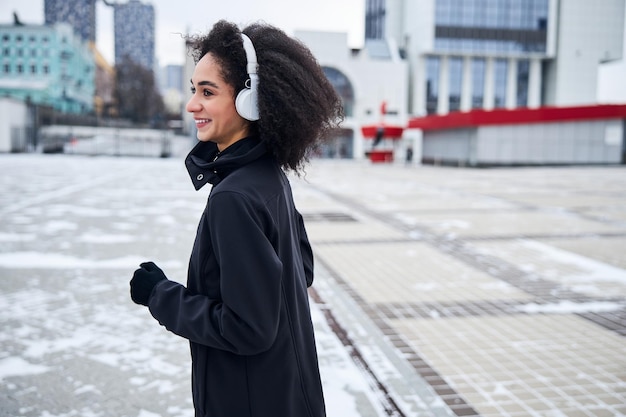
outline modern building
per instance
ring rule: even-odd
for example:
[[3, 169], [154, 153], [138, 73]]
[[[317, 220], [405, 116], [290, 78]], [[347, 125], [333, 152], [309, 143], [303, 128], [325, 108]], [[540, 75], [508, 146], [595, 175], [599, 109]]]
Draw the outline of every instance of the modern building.
[[90, 43], [90, 47], [93, 53], [96, 73], [95, 78], [95, 87], [94, 108], [95, 114], [99, 117], [108, 117], [115, 116], [115, 101], [114, 97], [115, 81], [115, 71], [113, 66], [107, 61], [94, 44]]
[[174, 89], [183, 92], [183, 86], [188, 87], [183, 82], [183, 66], [170, 64], [163, 67], [161, 73], [160, 86], [161, 90], [165, 90]]
[[478, 109], [467, 112], [451, 112], [445, 115], [432, 115], [410, 119], [409, 129], [420, 129], [422, 133], [421, 161], [428, 164], [475, 167], [502, 166], [616, 164], [626, 164], [626, 103], [597, 105], [529, 108], [482, 110]]
[[58, 23], [68, 23], [83, 41], [88, 41], [95, 42], [96, 38], [96, 0], [44, 0], [44, 7], [45, 25], [52, 25]]
[[304, 31], [296, 31], [295, 36], [308, 46], [319, 62], [324, 72], [342, 99], [344, 108], [345, 118], [341, 131], [337, 132], [333, 142], [323, 150], [323, 157], [340, 158], [362, 158], [371, 150], [373, 142], [363, 137], [361, 128], [362, 124], [375, 124], [382, 123], [396, 125], [405, 125], [408, 117], [407, 108], [409, 88], [407, 62], [399, 55], [397, 46], [392, 39], [367, 40], [361, 50], [352, 50], [348, 47], [347, 34], [343, 33]]
[[115, 63], [121, 63], [124, 57], [129, 57], [135, 62], [150, 70], [154, 70], [155, 56], [155, 11], [153, 6], [149, 4], [144, 4], [137, 0], [130, 0], [126, 3], [113, 3], [114, 11], [114, 47]]
[[[159, 87], [167, 112], [173, 115], [182, 115], [183, 109], [183, 97], [186, 97], [185, 93], [189, 90], [183, 91], [183, 71], [184, 69], [182, 65], [167, 65], [161, 68]], [[189, 87], [186, 84], [185, 87]]]
[[411, 86], [409, 110], [413, 115], [442, 114], [460, 110], [506, 108], [585, 105], [596, 101], [597, 77], [600, 63], [621, 59], [624, 24], [624, 0], [603, 0], [599, 2], [584, 0], [366, 0], [366, 39], [394, 39], [399, 45], [402, 56], [406, 56], [410, 64], [410, 80]]
[[87, 43], [82, 40], [68, 23], [58, 23], [51, 26], [41, 25], [0, 25], [0, 96], [10, 97], [26, 102], [51, 107], [61, 112], [83, 114], [93, 111], [95, 84], [95, 67], [93, 55]]
[[[398, 54], [398, 49], [386, 40], [371, 41], [361, 50], [350, 50], [346, 33], [307, 31], [296, 31], [294, 36], [307, 45], [317, 59], [326, 75], [343, 101], [345, 118], [341, 128], [330, 143], [321, 149], [322, 157], [363, 159], [373, 143], [364, 139], [361, 130], [361, 123], [376, 123], [383, 122], [392, 124], [403, 125], [407, 122], [408, 67], [406, 62]], [[194, 138], [196, 131], [192, 115], [183, 111], [184, 131]], [[194, 61], [187, 53], [183, 72], [183, 80], [189, 80], [193, 73]], [[385, 114], [381, 114], [380, 109], [384, 102]], [[186, 101], [189, 94], [184, 94], [183, 105]]]

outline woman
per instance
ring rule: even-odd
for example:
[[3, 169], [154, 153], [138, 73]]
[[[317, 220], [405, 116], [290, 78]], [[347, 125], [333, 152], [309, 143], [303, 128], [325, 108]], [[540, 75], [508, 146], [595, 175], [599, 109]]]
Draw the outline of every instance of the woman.
[[213, 185], [199, 225], [189, 265], [187, 288], [167, 278], [153, 262], [143, 263], [130, 282], [132, 301], [148, 306], [152, 315], [171, 332], [190, 340], [192, 360], [192, 389], [196, 416], [259, 416], [286, 417], [325, 416], [325, 409], [306, 288], [313, 282], [313, 256], [301, 215], [296, 209], [284, 170], [300, 172], [310, 152], [342, 120], [341, 102], [309, 50], [277, 28], [262, 24], [254, 24], [244, 29], [245, 35], [232, 23], [219, 21], [207, 35], [190, 39], [196, 65], [191, 81], [192, 96], [186, 107], [195, 119], [199, 142], [186, 158], [186, 165], [196, 190], [208, 183]]

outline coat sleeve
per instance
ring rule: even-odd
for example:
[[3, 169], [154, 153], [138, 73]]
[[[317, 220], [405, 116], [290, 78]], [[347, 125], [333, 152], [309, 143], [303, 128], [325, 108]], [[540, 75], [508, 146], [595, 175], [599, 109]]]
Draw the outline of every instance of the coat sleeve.
[[191, 294], [180, 284], [169, 281], [158, 284], [148, 304], [152, 315], [169, 330], [193, 342], [239, 354], [250, 355], [260, 353], [270, 348], [277, 335], [280, 311], [282, 264], [266, 235], [264, 228], [269, 227], [258, 210], [242, 195], [232, 192], [222, 192], [214, 195], [209, 199], [208, 218], [212, 244], [220, 270], [220, 287], [222, 300], [215, 300], [202, 295]]

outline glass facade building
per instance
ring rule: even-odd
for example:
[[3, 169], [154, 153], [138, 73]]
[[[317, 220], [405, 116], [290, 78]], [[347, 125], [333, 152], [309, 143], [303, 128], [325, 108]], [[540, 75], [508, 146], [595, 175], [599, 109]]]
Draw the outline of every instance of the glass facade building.
[[[435, 0], [434, 54], [428, 57], [426, 80], [428, 81], [426, 110], [429, 114], [437, 112], [439, 97], [437, 87], [441, 67], [434, 61], [448, 60], [449, 94], [447, 111], [456, 111], [461, 109], [461, 87], [463, 72], [463, 61], [453, 54], [470, 56], [471, 64], [471, 108], [481, 108], [484, 103], [485, 73], [486, 69], [485, 56], [497, 56], [493, 63], [493, 108], [502, 108], [506, 106], [508, 76], [516, 76], [515, 106], [524, 107], [528, 105], [528, 92], [529, 60], [523, 58], [530, 53], [543, 54], [547, 53], [547, 33], [549, 4], [548, 0]], [[514, 57], [523, 59], [508, 59], [504, 57]]]
[[130, 58], [135, 62], [150, 70], [154, 70], [155, 54], [155, 14], [154, 7], [149, 4], [144, 4], [137, 0], [131, 0], [127, 3], [114, 3], [114, 48], [115, 62], [118, 63], [126, 56]]
[[365, 28], [365, 39], [383, 39], [385, 35], [386, 0], [367, 0], [366, 5]]
[[547, 41], [548, 7], [548, 0], [437, 0], [435, 4], [435, 50], [451, 52], [487, 52], [512, 54], [534, 52], [545, 53]]
[[96, 0], [44, 0], [44, 7], [45, 25], [52, 25], [58, 23], [68, 23], [83, 41], [88, 41], [95, 42], [96, 38]]
[[365, 14], [366, 46], [368, 41], [393, 40], [401, 56], [408, 61], [410, 78], [409, 113], [416, 115], [445, 114], [451, 111], [468, 111], [479, 108], [484, 109], [553, 106], [583, 105], [597, 101], [597, 83], [601, 64], [622, 59], [624, 16], [626, 5], [623, 0], [604, 0], [598, 3], [581, 0], [367, 0]]

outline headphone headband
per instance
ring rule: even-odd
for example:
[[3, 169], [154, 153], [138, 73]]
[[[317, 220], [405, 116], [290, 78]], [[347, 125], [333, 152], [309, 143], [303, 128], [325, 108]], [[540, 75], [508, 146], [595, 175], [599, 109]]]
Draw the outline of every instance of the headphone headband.
[[258, 86], [258, 78], [257, 71], [258, 67], [256, 53], [252, 42], [250, 38], [242, 32], [241, 35], [243, 41], [243, 45], [247, 60], [246, 71], [250, 79], [246, 80], [244, 88], [240, 91], [235, 101], [235, 105], [238, 113], [246, 120], [255, 121], [259, 119], [258, 98], [258, 94], [257, 90]]
[[251, 40], [248, 36], [241, 32], [245, 54], [246, 52], [247, 64], [247, 74], [256, 74], [258, 67], [257, 61], [256, 52], [253, 45]]

